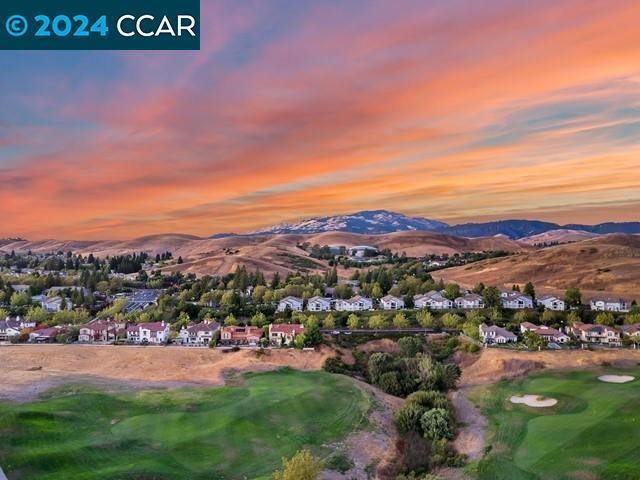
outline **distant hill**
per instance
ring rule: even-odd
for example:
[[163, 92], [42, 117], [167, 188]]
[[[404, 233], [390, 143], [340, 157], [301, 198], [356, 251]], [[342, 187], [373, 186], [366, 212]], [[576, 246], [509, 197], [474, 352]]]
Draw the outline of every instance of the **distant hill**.
[[[357, 212], [352, 214], [311, 218], [299, 222], [282, 224], [253, 231], [245, 235], [286, 234], [310, 234], [334, 231], [365, 234], [379, 234], [406, 231], [419, 231], [434, 232], [469, 238], [486, 237], [502, 235], [515, 240], [521, 239], [557, 230], [572, 230], [588, 232], [596, 234], [623, 233], [631, 234], [640, 233], [640, 222], [625, 222], [619, 223], [611, 222], [594, 225], [571, 224], [563, 226], [555, 223], [532, 220], [515, 219], [453, 225], [436, 220], [419, 217], [411, 217], [398, 213], [385, 210], [374, 210]], [[235, 234], [221, 233], [210, 238], [224, 238]]]
[[556, 230], [552, 230], [539, 234], [522, 238], [518, 241], [532, 245], [550, 244], [557, 243], [567, 243], [579, 241], [597, 237], [599, 234], [581, 230], [560, 229]]
[[372, 211], [363, 211], [352, 214], [312, 218], [296, 223], [290, 223], [278, 225], [250, 232], [249, 235], [277, 234], [309, 234], [336, 231], [365, 234], [379, 234], [406, 231], [440, 231], [448, 227], [447, 223], [418, 217], [409, 217], [402, 214], [383, 210], [376, 210]]
[[597, 295], [618, 295], [628, 300], [640, 299], [640, 235], [611, 234], [568, 244], [523, 252], [503, 258], [485, 260], [462, 267], [457, 267], [438, 271], [437, 276], [449, 281], [454, 281], [466, 286], [472, 286], [480, 282], [489, 285], [510, 287], [514, 284], [523, 285], [531, 280], [539, 292], [562, 293], [569, 287], [578, 286], [583, 293], [583, 301]]

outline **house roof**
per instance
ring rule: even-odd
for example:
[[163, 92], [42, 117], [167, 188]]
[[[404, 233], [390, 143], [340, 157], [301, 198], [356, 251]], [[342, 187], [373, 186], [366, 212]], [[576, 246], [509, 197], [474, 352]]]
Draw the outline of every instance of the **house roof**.
[[102, 320], [94, 320], [90, 322], [81, 326], [80, 325], [80, 329], [90, 329], [96, 331], [111, 330], [116, 329], [117, 326], [115, 322], [106, 321]]
[[222, 333], [230, 334], [232, 338], [262, 337], [263, 331], [260, 327], [248, 326], [244, 327], [240, 326], [223, 326], [222, 329]]
[[275, 333], [280, 333], [290, 335], [294, 335], [301, 332], [305, 329], [304, 325], [300, 324], [270, 324], [270, 332]]
[[456, 302], [461, 301], [469, 301], [473, 302], [478, 301], [482, 301], [483, 297], [477, 294], [473, 293], [469, 293], [464, 295], [457, 298], [456, 297]]
[[495, 326], [489, 326], [484, 323], [480, 325], [480, 329], [485, 333], [494, 332], [497, 336], [501, 336], [509, 338], [517, 338], [517, 336], [511, 332], [501, 327]]
[[149, 322], [147, 323], [142, 323], [131, 326], [126, 330], [129, 332], [136, 332], [140, 330], [140, 329], [144, 329], [155, 332], [165, 331], [167, 327], [168, 329], [168, 324], [161, 322]]
[[380, 299], [384, 302], [392, 301], [396, 300], [397, 301], [402, 301], [402, 299], [398, 297], [391, 295], [387, 295]]
[[207, 332], [214, 332], [220, 329], [220, 324], [216, 322], [212, 322], [210, 323], [203, 323], [193, 324], [188, 326], [186, 330], [190, 333]]
[[623, 304], [627, 303], [621, 298], [610, 297], [606, 297], [602, 296], [604, 297], [593, 297], [590, 302], [598, 302], [613, 303], [618, 303]]
[[281, 302], [290, 302], [303, 303], [303, 300], [300, 298], [292, 296], [287, 296], [282, 299]]
[[605, 325], [593, 324], [587, 324], [580, 322], [575, 322], [572, 326], [572, 328], [583, 331], [589, 332], [603, 333], [608, 331], [617, 332], [616, 329]]
[[324, 297], [318, 296], [314, 296], [308, 300], [308, 303], [310, 303], [318, 301], [324, 303], [329, 303], [332, 301], [329, 299]]
[[50, 328], [46, 328], [34, 331], [32, 334], [36, 334], [38, 336], [45, 337], [49, 337], [57, 335], [57, 334], [62, 332], [66, 329], [59, 327], [48, 327]]
[[621, 326], [621, 330], [625, 333], [629, 335], [633, 335], [639, 333], [640, 333], [640, 323], [636, 323], [636, 324], [625, 325]]
[[362, 295], [357, 295], [349, 299], [344, 299], [341, 301], [351, 303], [356, 303], [361, 301], [368, 302], [372, 302], [372, 300], [370, 298], [361, 296]]

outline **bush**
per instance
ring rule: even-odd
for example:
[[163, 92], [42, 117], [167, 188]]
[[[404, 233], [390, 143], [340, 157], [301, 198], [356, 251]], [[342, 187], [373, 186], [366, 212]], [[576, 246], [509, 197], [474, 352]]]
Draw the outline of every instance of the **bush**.
[[421, 425], [424, 436], [429, 439], [434, 440], [450, 439], [453, 438], [453, 420], [450, 414], [447, 410], [440, 408], [435, 408], [424, 413], [421, 419]]
[[423, 345], [419, 338], [415, 337], [404, 337], [399, 339], [397, 343], [400, 349], [402, 356], [407, 357], [414, 357], [415, 355], [423, 350]]
[[413, 432], [422, 433], [421, 420], [422, 416], [426, 413], [426, 408], [419, 403], [407, 401], [396, 413], [394, 417], [394, 422], [398, 431], [402, 433]]
[[421, 390], [411, 394], [407, 397], [406, 402], [422, 406], [425, 411], [436, 408], [445, 409], [450, 411], [451, 409], [447, 396], [441, 392], [432, 390], [430, 391]]
[[350, 367], [346, 364], [339, 358], [332, 357], [326, 359], [323, 368], [326, 372], [341, 374], [350, 374]]
[[354, 467], [354, 463], [346, 454], [342, 453], [335, 453], [328, 458], [325, 463], [325, 467], [330, 470], [336, 471], [342, 474], [344, 474], [350, 470]]

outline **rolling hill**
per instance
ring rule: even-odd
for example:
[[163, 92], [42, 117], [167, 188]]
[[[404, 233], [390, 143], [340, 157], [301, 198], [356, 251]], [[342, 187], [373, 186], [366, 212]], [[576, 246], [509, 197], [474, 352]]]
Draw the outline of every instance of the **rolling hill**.
[[185, 263], [168, 267], [167, 269], [202, 274], [219, 275], [234, 271], [239, 265], [251, 270], [260, 269], [266, 274], [277, 272], [284, 274], [298, 270], [319, 271], [329, 267], [325, 261], [310, 258], [307, 252], [298, 246], [303, 244], [334, 245], [352, 246], [365, 244], [399, 253], [405, 252], [408, 256], [417, 257], [433, 254], [448, 254], [488, 250], [522, 251], [532, 247], [501, 237], [494, 237], [470, 239], [428, 232], [411, 231], [377, 235], [367, 235], [344, 232], [330, 232], [303, 235], [299, 234], [272, 235], [230, 236], [222, 238], [202, 238], [189, 235], [172, 234], [148, 236], [126, 241], [62, 241], [50, 240], [29, 242], [24, 240], [0, 242], [0, 251], [44, 253], [60, 251], [71, 251], [85, 255], [92, 254], [103, 257], [143, 251], [153, 255], [171, 250], [175, 259], [180, 255]]
[[489, 285], [509, 287], [514, 284], [523, 284], [529, 281], [533, 282], [539, 292], [562, 293], [569, 287], [578, 286], [583, 293], [583, 299], [602, 294], [618, 295], [628, 300], [640, 299], [640, 236], [632, 235], [612, 234], [574, 243], [523, 252], [509, 257], [481, 261], [473, 264], [439, 271], [437, 275], [448, 281], [454, 281], [466, 286], [472, 286], [479, 282]]

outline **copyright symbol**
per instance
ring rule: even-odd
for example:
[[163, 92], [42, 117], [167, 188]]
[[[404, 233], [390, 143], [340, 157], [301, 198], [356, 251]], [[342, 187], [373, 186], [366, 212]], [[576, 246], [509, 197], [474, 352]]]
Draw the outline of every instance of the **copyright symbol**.
[[7, 31], [9, 35], [16, 37], [24, 35], [27, 31], [28, 27], [28, 23], [25, 17], [18, 15], [13, 15], [7, 19], [5, 26]]

